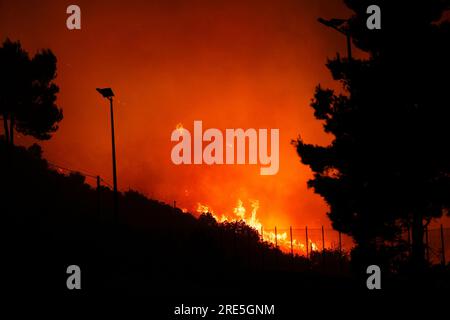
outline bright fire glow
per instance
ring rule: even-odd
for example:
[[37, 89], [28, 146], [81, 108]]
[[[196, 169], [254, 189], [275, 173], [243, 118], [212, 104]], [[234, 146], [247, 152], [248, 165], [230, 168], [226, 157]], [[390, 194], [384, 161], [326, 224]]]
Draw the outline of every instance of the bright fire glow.
[[[235, 217], [229, 217], [223, 214], [222, 214], [220, 219], [214, 212], [210, 206], [204, 204], [198, 203], [196, 211], [200, 214], [210, 213], [215, 220], [220, 223], [227, 221], [228, 222], [233, 222], [242, 221], [247, 225], [256, 230], [261, 237], [262, 240], [278, 246], [283, 252], [290, 252], [291, 248], [291, 238], [287, 231], [280, 233], [275, 230], [269, 232], [257, 218], [257, 211], [259, 208], [259, 200], [250, 200], [251, 213], [249, 218], [245, 215], [247, 211], [242, 200], [238, 199], [237, 204], [233, 211]], [[305, 255], [307, 252], [306, 243], [292, 237], [292, 248], [294, 252], [301, 255]], [[308, 237], [308, 251], [310, 252], [319, 250], [318, 245], [310, 239]]]
[[176, 131], [177, 129], [180, 133], [181, 134], [185, 133], [184, 132], [184, 128], [182, 124], [183, 123], [178, 123], [176, 126]]

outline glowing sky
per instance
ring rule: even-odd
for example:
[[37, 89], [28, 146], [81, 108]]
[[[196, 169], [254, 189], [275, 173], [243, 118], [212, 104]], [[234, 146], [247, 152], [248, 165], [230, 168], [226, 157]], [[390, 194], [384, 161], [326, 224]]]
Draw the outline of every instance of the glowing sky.
[[[160, 0], [155, 1], [0, 1], [0, 39], [20, 40], [26, 50], [34, 53], [37, 48], [51, 48], [58, 58], [57, 84], [61, 87], [57, 103], [64, 109], [64, 119], [53, 139], [42, 144], [47, 158], [54, 163], [101, 176], [111, 182], [111, 149], [108, 105], [94, 89], [100, 86], [111, 86], [116, 94], [115, 115], [119, 190], [137, 189], [150, 196], [192, 210], [198, 202], [209, 204], [216, 212], [231, 214], [238, 198], [247, 206], [252, 198], [260, 201], [259, 218], [267, 226], [312, 226], [329, 225], [324, 202], [305, 186], [311, 175], [309, 169], [301, 164], [290, 141], [300, 133], [309, 143], [326, 144], [332, 139], [323, 133], [321, 123], [315, 120], [309, 104], [315, 85], [334, 86], [324, 63], [337, 52], [345, 53], [345, 39], [338, 33], [317, 23], [316, 18], [346, 17], [350, 14], [338, 0], [280, 0], [265, 1], [231, 0], [179, 1]], [[259, 176], [259, 166], [175, 166], [170, 159], [171, 147], [170, 134], [179, 122], [192, 131], [193, 120], [202, 120], [205, 128], [280, 128], [280, 169], [276, 176]], [[82, 14], [82, 30], [70, 32], [66, 27], [66, 7], [70, 4], [79, 4]]]

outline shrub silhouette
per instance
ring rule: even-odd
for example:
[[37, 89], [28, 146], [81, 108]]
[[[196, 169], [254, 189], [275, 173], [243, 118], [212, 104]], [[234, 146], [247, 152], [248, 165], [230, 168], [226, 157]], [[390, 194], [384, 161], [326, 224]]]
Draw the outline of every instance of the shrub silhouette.
[[[87, 183], [87, 178], [80, 173], [62, 174], [51, 168], [42, 155], [42, 149], [36, 144], [28, 148], [15, 146], [11, 148], [5, 141], [0, 141], [0, 166], [9, 161], [10, 169], [4, 172], [0, 186], [0, 199], [2, 204], [3, 234], [8, 241], [8, 248], [5, 254], [8, 267], [10, 286], [19, 290], [29, 287], [31, 282], [34, 288], [45, 288], [50, 291], [64, 288], [66, 267], [71, 264], [79, 264], [87, 279], [87, 292], [105, 292], [112, 289], [122, 292], [147, 293], [147, 288], [153, 288], [151, 294], [171, 296], [192, 291], [199, 293], [209, 290], [218, 294], [235, 292], [237, 287], [242, 294], [247, 290], [258, 292], [268, 284], [260, 278], [268, 279], [282, 277], [293, 272], [310, 272], [311, 264], [303, 257], [285, 254], [271, 244], [261, 241], [258, 232], [241, 221], [219, 223], [208, 213], [196, 217], [159, 201], [150, 199], [133, 189], [119, 194], [120, 216], [118, 220], [113, 219], [113, 192], [105, 186], [98, 188]], [[25, 276], [30, 265], [38, 276]], [[300, 281], [299, 276], [291, 277], [290, 281]]]

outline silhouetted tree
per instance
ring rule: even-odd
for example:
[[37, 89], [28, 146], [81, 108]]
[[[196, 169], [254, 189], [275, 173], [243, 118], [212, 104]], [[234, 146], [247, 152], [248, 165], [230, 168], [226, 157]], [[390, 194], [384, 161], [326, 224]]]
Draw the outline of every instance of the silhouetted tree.
[[[324, 198], [330, 207], [328, 215], [334, 228], [350, 235], [354, 238], [363, 253], [376, 252], [377, 247], [397, 238], [403, 225], [412, 226], [412, 259], [416, 267], [424, 266], [424, 225], [434, 217], [440, 217], [450, 204], [450, 141], [448, 131], [450, 83], [447, 78], [450, 68], [450, 52], [448, 42], [450, 35], [450, 24], [442, 18], [443, 11], [450, 8], [449, 0], [417, 1], [365, 1], [347, 0], [346, 5], [355, 12], [346, 25], [355, 45], [369, 55], [365, 60], [354, 59], [349, 61], [338, 56], [328, 61], [327, 66], [335, 79], [343, 84], [343, 94], [318, 86], [311, 104], [316, 118], [324, 122], [324, 130], [335, 137], [329, 146], [308, 145], [300, 136], [294, 143], [303, 163], [310, 166], [315, 176], [307, 184]], [[382, 30], [369, 30], [366, 26], [367, 6], [378, 3], [382, 11]]]
[[58, 108], [55, 102], [59, 87], [52, 82], [56, 76], [56, 56], [48, 49], [39, 51], [34, 57], [30, 58], [28, 53], [24, 50], [19, 42], [13, 42], [7, 39], [0, 48], [0, 113], [3, 118], [5, 137], [9, 143], [14, 144], [14, 129], [26, 135], [30, 135], [40, 140], [50, 139], [52, 133], [58, 129], [58, 124], [63, 118], [62, 110]]

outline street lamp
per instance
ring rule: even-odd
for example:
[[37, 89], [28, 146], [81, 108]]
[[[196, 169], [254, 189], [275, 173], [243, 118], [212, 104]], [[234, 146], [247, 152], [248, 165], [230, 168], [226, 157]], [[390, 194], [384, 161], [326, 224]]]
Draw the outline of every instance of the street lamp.
[[353, 61], [352, 60], [351, 37], [349, 31], [345, 29], [344, 25], [349, 22], [347, 21], [349, 20], [342, 19], [338, 19], [334, 18], [329, 20], [326, 20], [322, 18], [318, 18], [318, 22], [326, 26], [334, 29], [340, 33], [345, 35], [347, 39], [347, 43], [348, 59], [349, 61]]
[[113, 196], [114, 206], [113, 208], [115, 217], [118, 218], [118, 199], [117, 180], [116, 165], [115, 142], [114, 123], [113, 104], [113, 100], [114, 94], [111, 88], [96, 88], [97, 91], [105, 98], [109, 100], [110, 104], [111, 124], [112, 146], [112, 151], [113, 173]]

